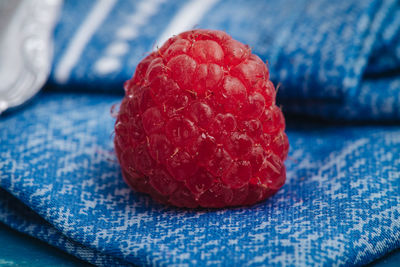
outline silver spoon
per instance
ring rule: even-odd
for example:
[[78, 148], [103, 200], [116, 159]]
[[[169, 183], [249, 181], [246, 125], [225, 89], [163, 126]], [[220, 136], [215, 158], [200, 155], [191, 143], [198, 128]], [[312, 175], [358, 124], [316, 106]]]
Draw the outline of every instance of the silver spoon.
[[0, 114], [8, 109], [16, 107], [24, 103], [38, 93], [45, 83], [49, 76], [51, 65], [53, 44], [52, 39], [54, 26], [56, 22], [62, 2], [62, 0], [0, 0]]

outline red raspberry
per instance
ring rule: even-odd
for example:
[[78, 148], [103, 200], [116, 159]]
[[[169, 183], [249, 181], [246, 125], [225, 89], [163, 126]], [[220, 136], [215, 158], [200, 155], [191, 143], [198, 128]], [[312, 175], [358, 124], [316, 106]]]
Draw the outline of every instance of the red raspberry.
[[252, 54], [249, 47], [233, 39], [223, 31], [205, 30], [192, 30], [171, 38], [157, 51], [150, 54], [138, 65], [134, 77], [125, 83], [126, 94], [121, 104], [115, 127], [115, 147], [125, 181], [135, 190], [149, 194], [160, 202], [183, 207], [219, 207], [243, 205], [249, 205], [260, 201], [275, 193], [285, 183], [285, 168], [284, 164], [289, 148], [287, 136], [284, 132], [285, 122], [281, 111], [275, 104], [275, 88], [269, 80], [269, 73], [267, 67], [256, 55]]

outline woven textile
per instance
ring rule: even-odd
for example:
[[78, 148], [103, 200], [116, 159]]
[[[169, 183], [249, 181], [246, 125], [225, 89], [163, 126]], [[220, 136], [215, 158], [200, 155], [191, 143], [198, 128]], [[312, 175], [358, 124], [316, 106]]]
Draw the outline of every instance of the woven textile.
[[[400, 59], [400, 3], [396, 1], [233, 1], [201, 0], [185, 1], [166, 1], [158, 0], [128, 1], [66, 1], [55, 31], [55, 56], [51, 76], [44, 92], [23, 108], [0, 118], [0, 221], [20, 231], [41, 239], [85, 260], [100, 266], [147, 265], [216, 265], [255, 266], [362, 265], [400, 247]], [[251, 207], [211, 210], [186, 210], [158, 204], [145, 195], [131, 191], [123, 181], [113, 148], [113, 119], [110, 114], [110, 107], [122, 99], [122, 83], [134, 73], [135, 64], [170, 35], [193, 26], [225, 30], [235, 38], [250, 45], [255, 53], [268, 62], [273, 82], [280, 83], [279, 100], [286, 115], [297, 115], [296, 119], [288, 119], [287, 130], [291, 148], [287, 162], [287, 182], [279, 192], [268, 200]], [[392, 121], [384, 126], [380, 121]]]

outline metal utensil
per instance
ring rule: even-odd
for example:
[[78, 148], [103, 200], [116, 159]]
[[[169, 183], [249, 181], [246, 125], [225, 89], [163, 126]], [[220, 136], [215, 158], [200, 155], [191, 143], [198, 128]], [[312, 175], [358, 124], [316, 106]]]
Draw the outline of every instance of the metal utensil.
[[48, 78], [51, 66], [52, 54], [52, 33], [62, 2], [61, 0], [0, 0], [0, 114], [10, 108], [16, 107], [24, 103], [35, 95], [42, 87]]

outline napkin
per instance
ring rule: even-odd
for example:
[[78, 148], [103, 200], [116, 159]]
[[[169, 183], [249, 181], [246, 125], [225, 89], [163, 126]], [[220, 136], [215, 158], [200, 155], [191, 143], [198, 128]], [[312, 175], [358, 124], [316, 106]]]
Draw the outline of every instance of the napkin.
[[[45, 241], [91, 263], [102, 266], [147, 265], [218, 265], [257, 266], [360, 265], [368, 263], [400, 247], [400, 165], [399, 86], [400, 78], [399, 1], [257, 1], [210, 0], [174, 1], [151, 0], [136, 1], [99, 1], [65, 1], [54, 35], [55, 44], [53, 68], [44, 92], [23, 108], [0, 118], [0, 221], [16, 229]], [[287, 182], [276, 195], [254, 206], [223, 209], [181, 209], [159, 204], [146, 195], [132, 191], [123, 181], [113, 148], [113, 123], [110, 108], [122, 99], [122, 83], [131, 77], [138, 61], [172, 35], [193, 27], [225, 30], [235, 38], [250, 45], [255, 53], [268, 62], [273, 81], [280, 84], [278, 97], [287, 118], [287, 132], [291, 147], [287, 167]]]

